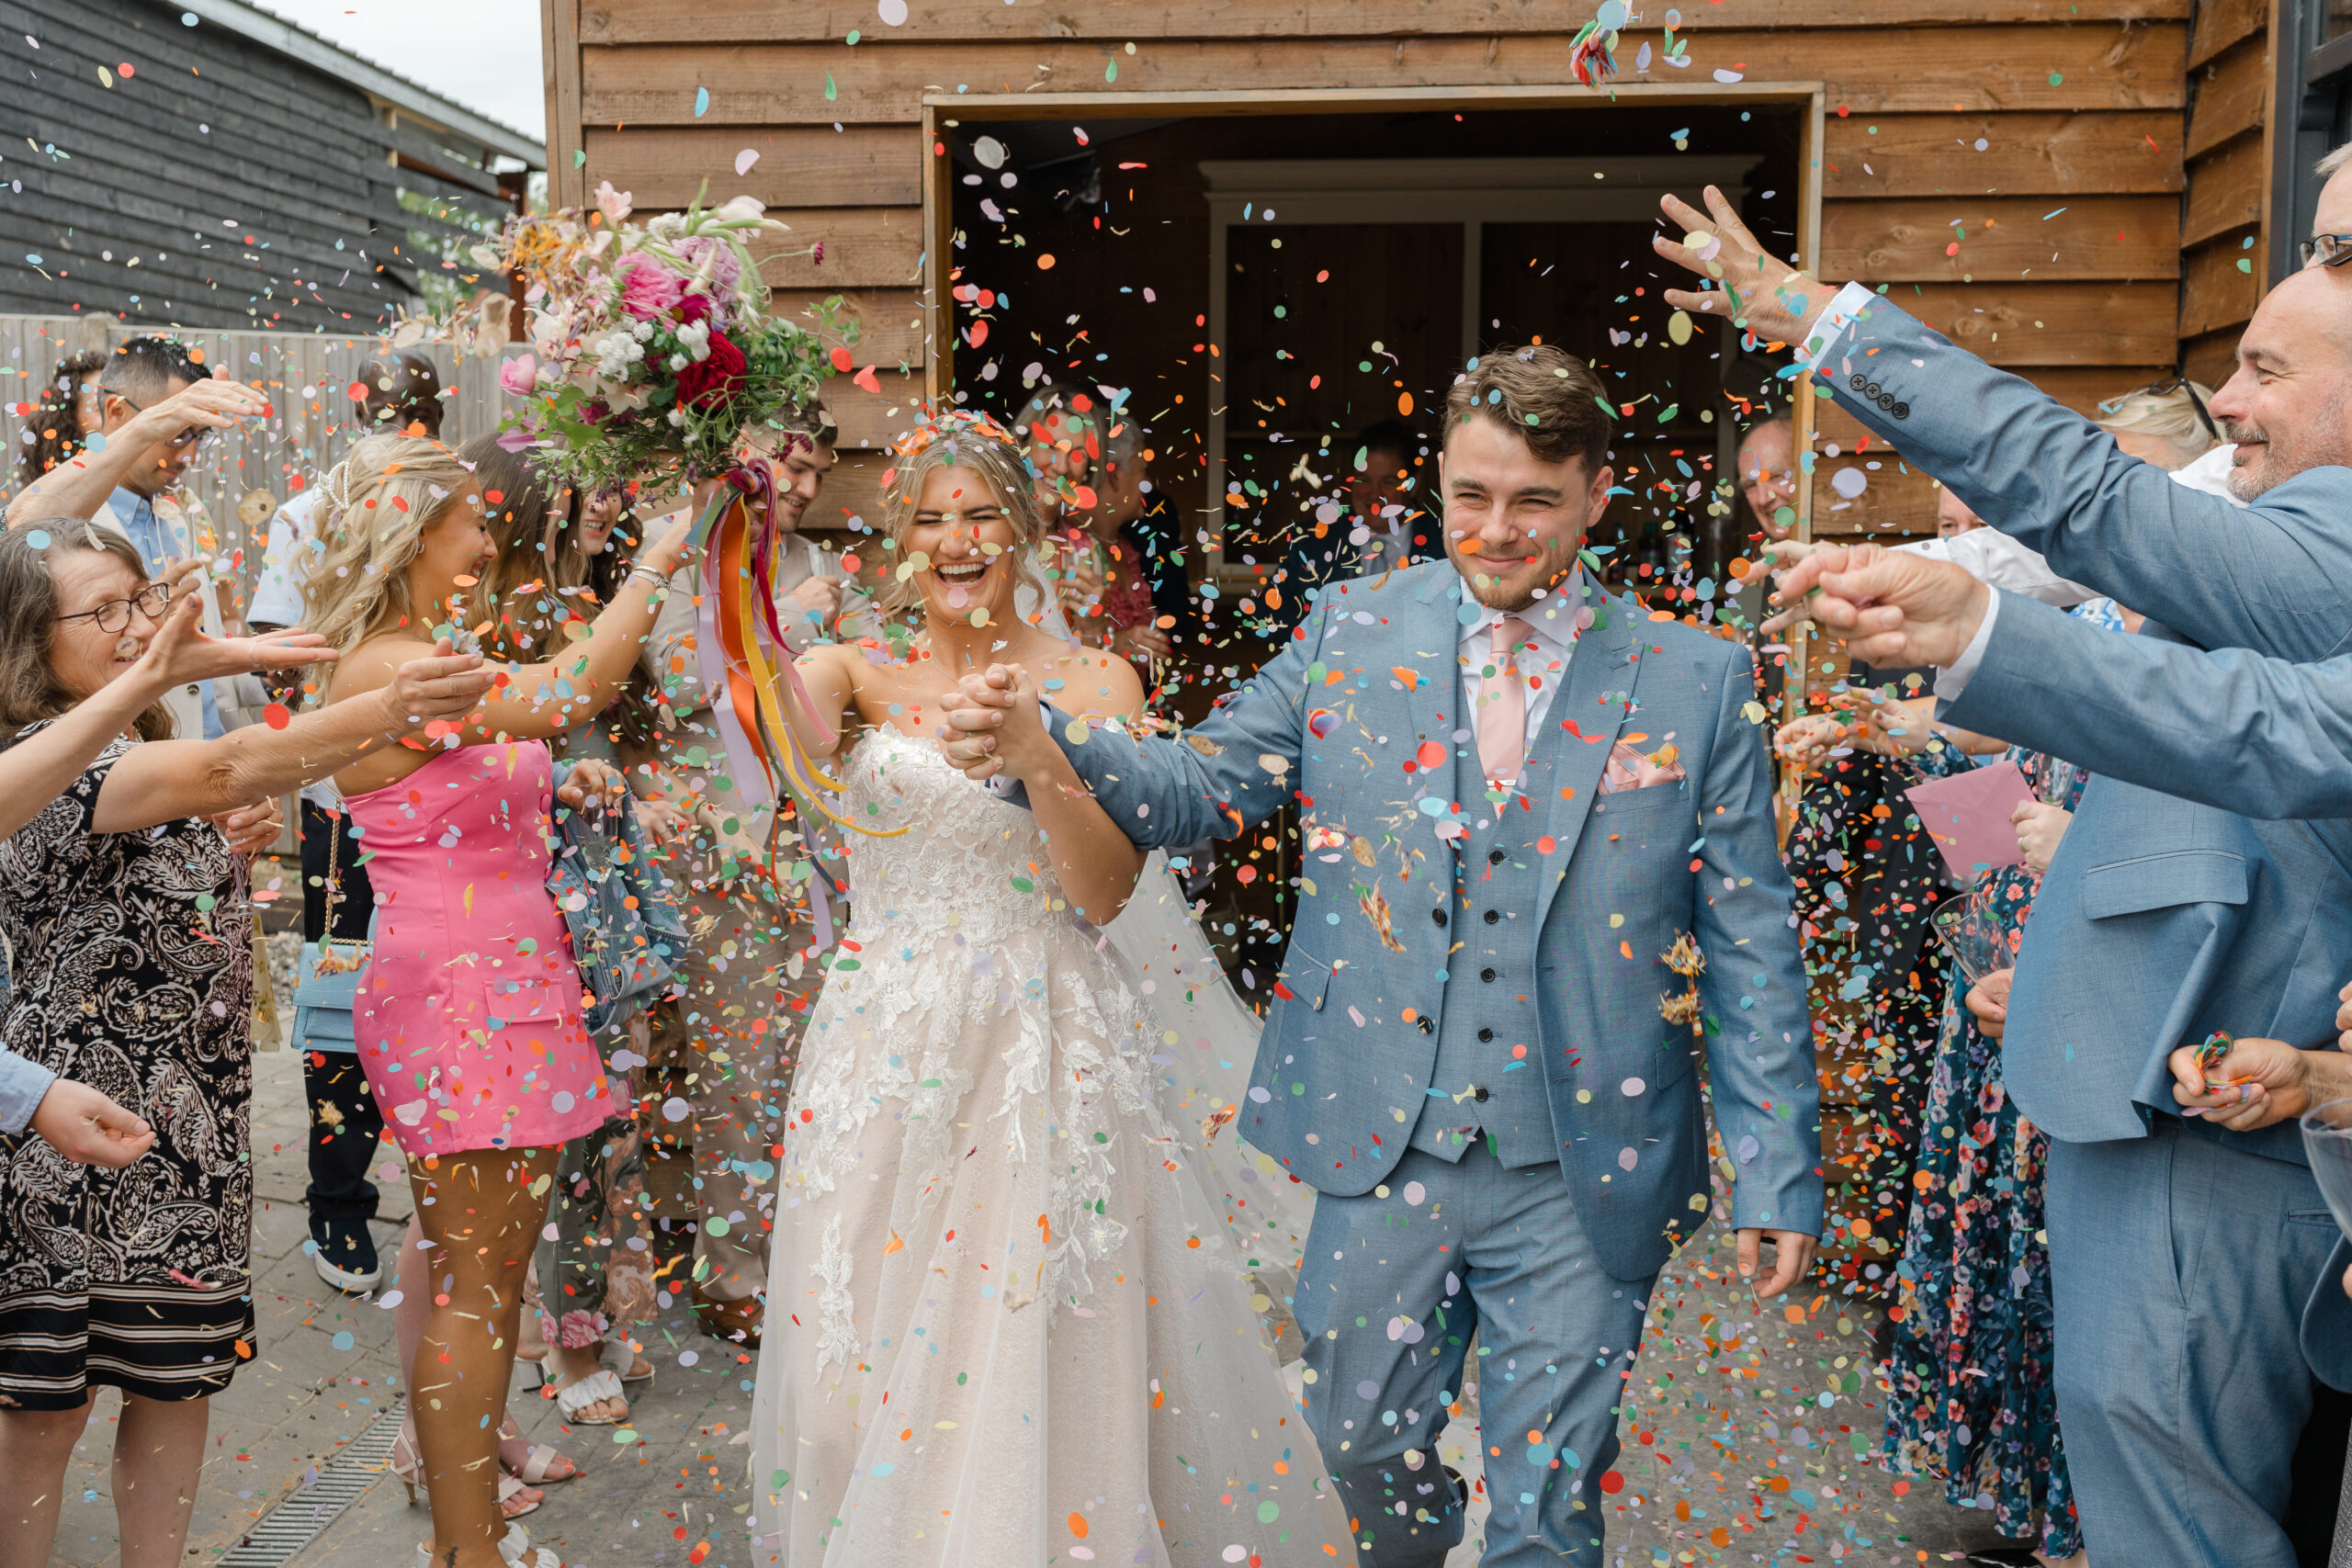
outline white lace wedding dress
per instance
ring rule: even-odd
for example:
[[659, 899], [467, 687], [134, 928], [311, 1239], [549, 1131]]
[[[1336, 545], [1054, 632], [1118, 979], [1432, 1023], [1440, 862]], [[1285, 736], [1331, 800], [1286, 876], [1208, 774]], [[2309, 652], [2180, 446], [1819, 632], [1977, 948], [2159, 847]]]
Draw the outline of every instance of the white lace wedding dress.
[[1154, 1105], [1150, 1020], [1096, 931], [1073, 920], [1032, 817], [962, 777], [929, 741], [884, 729], [861, 739], [845, 765], [845, 817], [909, 834], [855, 840], [854, 919], [808, 1025], [788, 1113], [752, 1434], [754, 1559], [808, 1568], [978, 1568], [1065, 1561], [1156, 1565], [1352, 1563], [1349, 1526], [1304, 1420], [1286, 1391], [1239, 1258], [1179, 1138]]

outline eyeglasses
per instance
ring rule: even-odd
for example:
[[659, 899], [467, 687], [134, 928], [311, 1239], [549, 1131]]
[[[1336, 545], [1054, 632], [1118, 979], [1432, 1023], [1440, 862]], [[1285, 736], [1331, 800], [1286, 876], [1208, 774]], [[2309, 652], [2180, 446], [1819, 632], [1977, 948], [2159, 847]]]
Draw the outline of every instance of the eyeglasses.
[[2298, 243], [2298, 251], [2301, 265], [2306, 268], [2315, 264], [2331, 267], [2340, 266], [2352, 262], [2352, 234], [2324, 234]]
[[[167, 440], [164, 444], [175, 449], [192, 448], [200, 451], [218, 432], [212, 429], [190, 424]], [[98, 390], [105, 396], [119, 398], [138, 412], [147, 412], [146, 407], [117, 390], [101, 386]]]
[[152, 621], [160, 621], [170, 604], [170, 590], [167, 584], [152, 583], [131, 597], [105, 602], [89, 611], [54, 617], [54, 625], [93, 619], [101, 632], [110, 635], [121, 633], [129, 627], [133, 609]]
[[[2198, 418], [2218, 444], [2229, 441], [2219, 428], [2196, 389], [2185, 376], [2175, 376], [2142, 387], [2117, 398], [2101, 401], [2098, 406], [2102, 414], [2112, 415], [2120, 412], [2133, 399], [2143, 397], [2160, 399], [2168, 397], [2177, 391], [2185, 391]], [[2346, 236], [2346, 242], [2352, 242], [2352, 236]]]

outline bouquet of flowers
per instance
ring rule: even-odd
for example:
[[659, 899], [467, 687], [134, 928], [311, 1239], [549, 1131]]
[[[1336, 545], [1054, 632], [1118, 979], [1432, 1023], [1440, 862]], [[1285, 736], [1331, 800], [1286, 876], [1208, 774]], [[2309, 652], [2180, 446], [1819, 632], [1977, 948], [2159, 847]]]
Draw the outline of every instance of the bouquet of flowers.
[[[846, 343], [854, 336], [836, 315], [838, 298], [824, 301], [811, 328], [774, 317], [748, 242], [763, 230], [786, 230], [748, 196], [706, 209], [700, 194], [686, 210], [630, 223], [630, 195], [600, 184], [594, 210], [568, 209], [514, 220], [496, 244], [475, 247], [473, 260], [522, 276], [532, 351], [507, 362], [501, 384], [527, 403], [509, 417], [503, 440], [513, 449], [533, 446], [533, 465], [551, 479], [593, 491], [658, 475], [699, 479], [729, 469], [737, 439], [747, 428], [780, 424], [834, 367], [825, 338]], [[460, 320], [457, 330], [476, 352], [496, 353], [506, 339], [506, 300], [492, 296]]]

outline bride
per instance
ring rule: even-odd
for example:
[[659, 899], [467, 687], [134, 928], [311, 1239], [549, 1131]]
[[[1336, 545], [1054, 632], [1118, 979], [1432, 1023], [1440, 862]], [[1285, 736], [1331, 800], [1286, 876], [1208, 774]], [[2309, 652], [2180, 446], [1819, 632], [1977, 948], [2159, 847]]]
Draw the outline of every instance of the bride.
[[1128, 899], [1144, 862], [1050, 746], [1023, 776], [1035, 811], [1001, 800], [949, 765], [932, 737], [961, 672], [994, 661], [1021, 664], [1031, 689], [1097, 725], [1132, 722], [1143, 694], [1125, 661], [1056, 639], [1014, 615], [1015, 588], [1042, 534], [1020, 447], [993, 423], [958, 412], [902, 444], [884, 502], [899, 609], [921, 608], [924, 629], [891, 658], [840, 644], [817, 649], [797, 664], [815, 712], [789, 711], [797, 739], [812, 758], [835, 758], [843, 791], [828, 805], [854, 823], [854, 914], [807, 1031], [787, 1121], [753, 1423], [752, 1534], [789, 1565], [964, 1565], [1070, 1560], [1120, 1564], [1352, 1563], [1348, 1521], [1251, 1304], [1252, 1287], [1178, 1134], [1155, 1109], [1152, 1025], [1099, 932]]

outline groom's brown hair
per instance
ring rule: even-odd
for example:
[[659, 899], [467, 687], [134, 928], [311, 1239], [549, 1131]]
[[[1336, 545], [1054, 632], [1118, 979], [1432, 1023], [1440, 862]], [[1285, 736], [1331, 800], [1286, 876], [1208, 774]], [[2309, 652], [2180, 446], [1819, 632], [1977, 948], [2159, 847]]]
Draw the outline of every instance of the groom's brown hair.
[[1503, 345], [1472, 360], [1449, 389], [1446, 400], [1446, 434], [1471, 418], [1484, 416], [1521, 435], [1537, 458], [1555, 463], [1582, 457], [1589, 473], [1598, 470], [1606, 455], [1610, 428], [1610, 405], [1600, 379], [1583, 360], [1548, 344], [1522, 346]]

